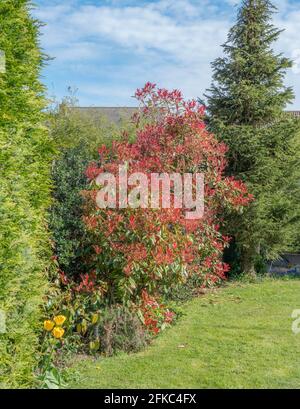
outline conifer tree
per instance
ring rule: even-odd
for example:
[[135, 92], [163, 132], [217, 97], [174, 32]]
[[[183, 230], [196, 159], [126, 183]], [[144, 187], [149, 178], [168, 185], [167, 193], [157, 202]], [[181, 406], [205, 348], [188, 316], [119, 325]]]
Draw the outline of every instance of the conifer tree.
[[209, 126], [219, 138], [228, 145], [228, 173], [244, 181], [255, 198], [251, 206], [241, 216], [227, 216], [227, 230], [234, 238], [234, 243], [231, 247], [231, 258], [238, 262], [240, 270], [253, 274], [260, 260], [277, 258], [281, 252], [290, 250], [296, 234], [296, 224], [300, 214], [299, 201], [299, 151], [299, 122], [283, 111], [293, 99], [293, 89], [284, 86], [284, 77], [287, 69], [291, 67], [292, 62], [280, 54], [276, 54], [272, 47], [281, 34], [281, 30], [276, 29], [272, 23], [273, 14], [276, 10], [269, 0], [244, 0], [239, 10], [236, 24], [230, 30], [227, 41], [223, 46], [224, 56], [213, 61], [213, 84], [206, 94]]
[[0, 0], [0, 48], [5, 56], [5, 64], [0, 73], [0, 308], [2, 316], [2, 332], [0, 336], [0, 388], [13, 387], [32, 387], [37, 354], [38, 336], [42, 327], [42, 320], [40, 308], [47, 287], [46, 270], [50, 257], [46, 218], [46, 213], [49, 203], [50, 179], [49, 175], [51, 158], [53, 149], [45, 125], [45, 118], [43, 111], [46, 105], [44, 90], [39, 78], [43, 60], [38, 41], [40, 23], [31, 17], [31, 3], [26, 0]]

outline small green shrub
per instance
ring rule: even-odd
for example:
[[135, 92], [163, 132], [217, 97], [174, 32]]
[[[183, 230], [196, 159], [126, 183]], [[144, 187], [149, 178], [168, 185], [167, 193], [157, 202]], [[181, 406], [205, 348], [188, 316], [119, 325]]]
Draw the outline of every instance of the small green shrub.
[[128, 353], [137, 351], [145, 347], [150, 340], [150, 336], [145, 327], [137, 315], [124, 306], [120, 305], [113, 305], [101, 311], [99, 322], [95, 329], [99, 336], [100, 346], [100, 351], [104, 353], [105, 355], [110, 356], [119, 351], [124, 351]]

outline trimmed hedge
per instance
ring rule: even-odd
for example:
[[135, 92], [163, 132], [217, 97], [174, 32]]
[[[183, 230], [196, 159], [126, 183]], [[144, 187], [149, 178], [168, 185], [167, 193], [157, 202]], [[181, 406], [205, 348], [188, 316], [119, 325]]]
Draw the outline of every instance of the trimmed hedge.
[[6, 53], [6, 72], [0, 74], [0, 309], [6, 313], [6, 332], [0, 335], [0, 388], [27, 388], [34, 385], [34, 368], [36, 364], [39, 329], [41, 325], [41, 306], [47, 285], [47, 276], [46, 272], [50, 258], [50, 249], [47, 229], [46, 212], [50, 202], [50, 164], [53, 152], [53, 147], [46, 127], [42, 125], [45, 121], [43, 110], [46, 104], [44, 89], [39, 80], [40, 70], [44, 60], [39, 48], [38, 40], [40, 23], [30, 16], [30, 2], [25, 0], [2, 0], [0, 4], [0, 49]]

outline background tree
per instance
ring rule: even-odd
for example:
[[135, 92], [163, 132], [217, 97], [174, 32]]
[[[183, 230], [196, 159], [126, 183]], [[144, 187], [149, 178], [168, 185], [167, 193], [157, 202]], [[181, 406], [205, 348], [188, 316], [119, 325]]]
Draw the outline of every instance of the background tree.
[[30, 16], [31, 3], [26, 0], [1, 0], [0, 5], [0, 48], [6, 55], [6, 71], [0, 74], [0, 309], [6, 313], [6, 334], [0, 334], [0, 387], [30, 387], [33, 382], [33, 372], [37, 356], [38, 334], [42, 324], [40, 309], [47, 285], [47, 276], [46, 272], [50, 258], [50, 249], [47, 231], [46, 211], [49, 205], [50, 177], [50, 163], [53, 151], [51, 140], [44, 125], [45, 117], [43, 113], [46, 104], [44, 89], [39, 80], [40, 72], [44, 59], [40, 51], [38, 40], [40, 23]]
[[276, 54], [272, 48], [273, 43], [277, 40], [281, 32], [272, 25], [272, 18], [275, 8], [269, 0], [244, 0], [239, 10], [236, 24], [230, 30], [227, 42], [223, 45], [224, 57], [216, 59], [213, 63], [213, 83], [206, 96], [208, 108], [208, 120], [210, 128], [223, 141], [229, 146], [228, 158], [229, 162], [227, 172], [246, 183], [250, 192], [255, 196], [255, 202], [245, 210], [243, 215], [228, 218], [228, 232], [234, 236], [235, 245], [231, 246], [231, 261], [239, 259], [239, 269], [254, 274], [257, 262], [262, 258], [275, 258], [282, 252], [291, 249], [296, 231], [295, 225], [300, 213], [298, 197], [299, 191], [299, 123], [283, 112], [286, 107], [293, 99], [292, 89], [284, 86], [283, 82], [286, 71], [293, 63], [280, 54]]

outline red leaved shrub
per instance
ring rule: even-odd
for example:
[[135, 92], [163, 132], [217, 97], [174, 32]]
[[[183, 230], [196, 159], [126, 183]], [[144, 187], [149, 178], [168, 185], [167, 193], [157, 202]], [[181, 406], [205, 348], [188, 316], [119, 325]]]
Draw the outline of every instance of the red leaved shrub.
[[[203, 120], [204, 108], [195, 101], [185, 101], [178, 90], [170, 92], [164, 89], [157, 89], [154, 84], [147, 83], [143, 89], [136, 90], [136, 97], [140, 104], [140, 110], [133, 118], [136, 124], [136, 139], [131, 143], [125, 133], [122, 142], [114, 142], [111, 148], [103, 147], [99, 149], [99, 162], [90, 164], [86, 173], [91, 182], [91, 189], [83, 193], [86, 199], [84, 220], [93, 240], [93, 251], [89, 261], [90, 271], [100, 281], [106, 283], [107, 295], [112, 302], [133, 303], [143, 305], [147, 293], [148, 300], [171, 291], [174, 286], [185, 282], [190, 275], [197, 274], [203, 286], [208, 286], [225, 278], [228, 267], [222, 261], [222, 253], [229, 240], [220, 233], [220, 227], [223, 211], [239, 210], [252, 199], [241, 182], [224, 176], [226, 146], [218, 141], [205, 127]], [[175, 208], [173, 195], [170, 208], [122, 208], [117, 204], [115, 209], [102, 209], [98, 207], [95, 200], [99, 189], [94, 182], [99, 175], [109, 172], [119, 179], [119, 165], [125, 165], [129, 176], [136, 172], [142, 172], [150, 180], [151, 173], [203, 173], [205, 178], [204, 217], [190, 221], [186, 217], [186, 209]], [[153, 331], [157, 331], [147, 310], [145, 314]], [[128, 187], [129, 193], [138, 186], [134, 184]], [[122, 192], [117, 190], [117, 202]]]

